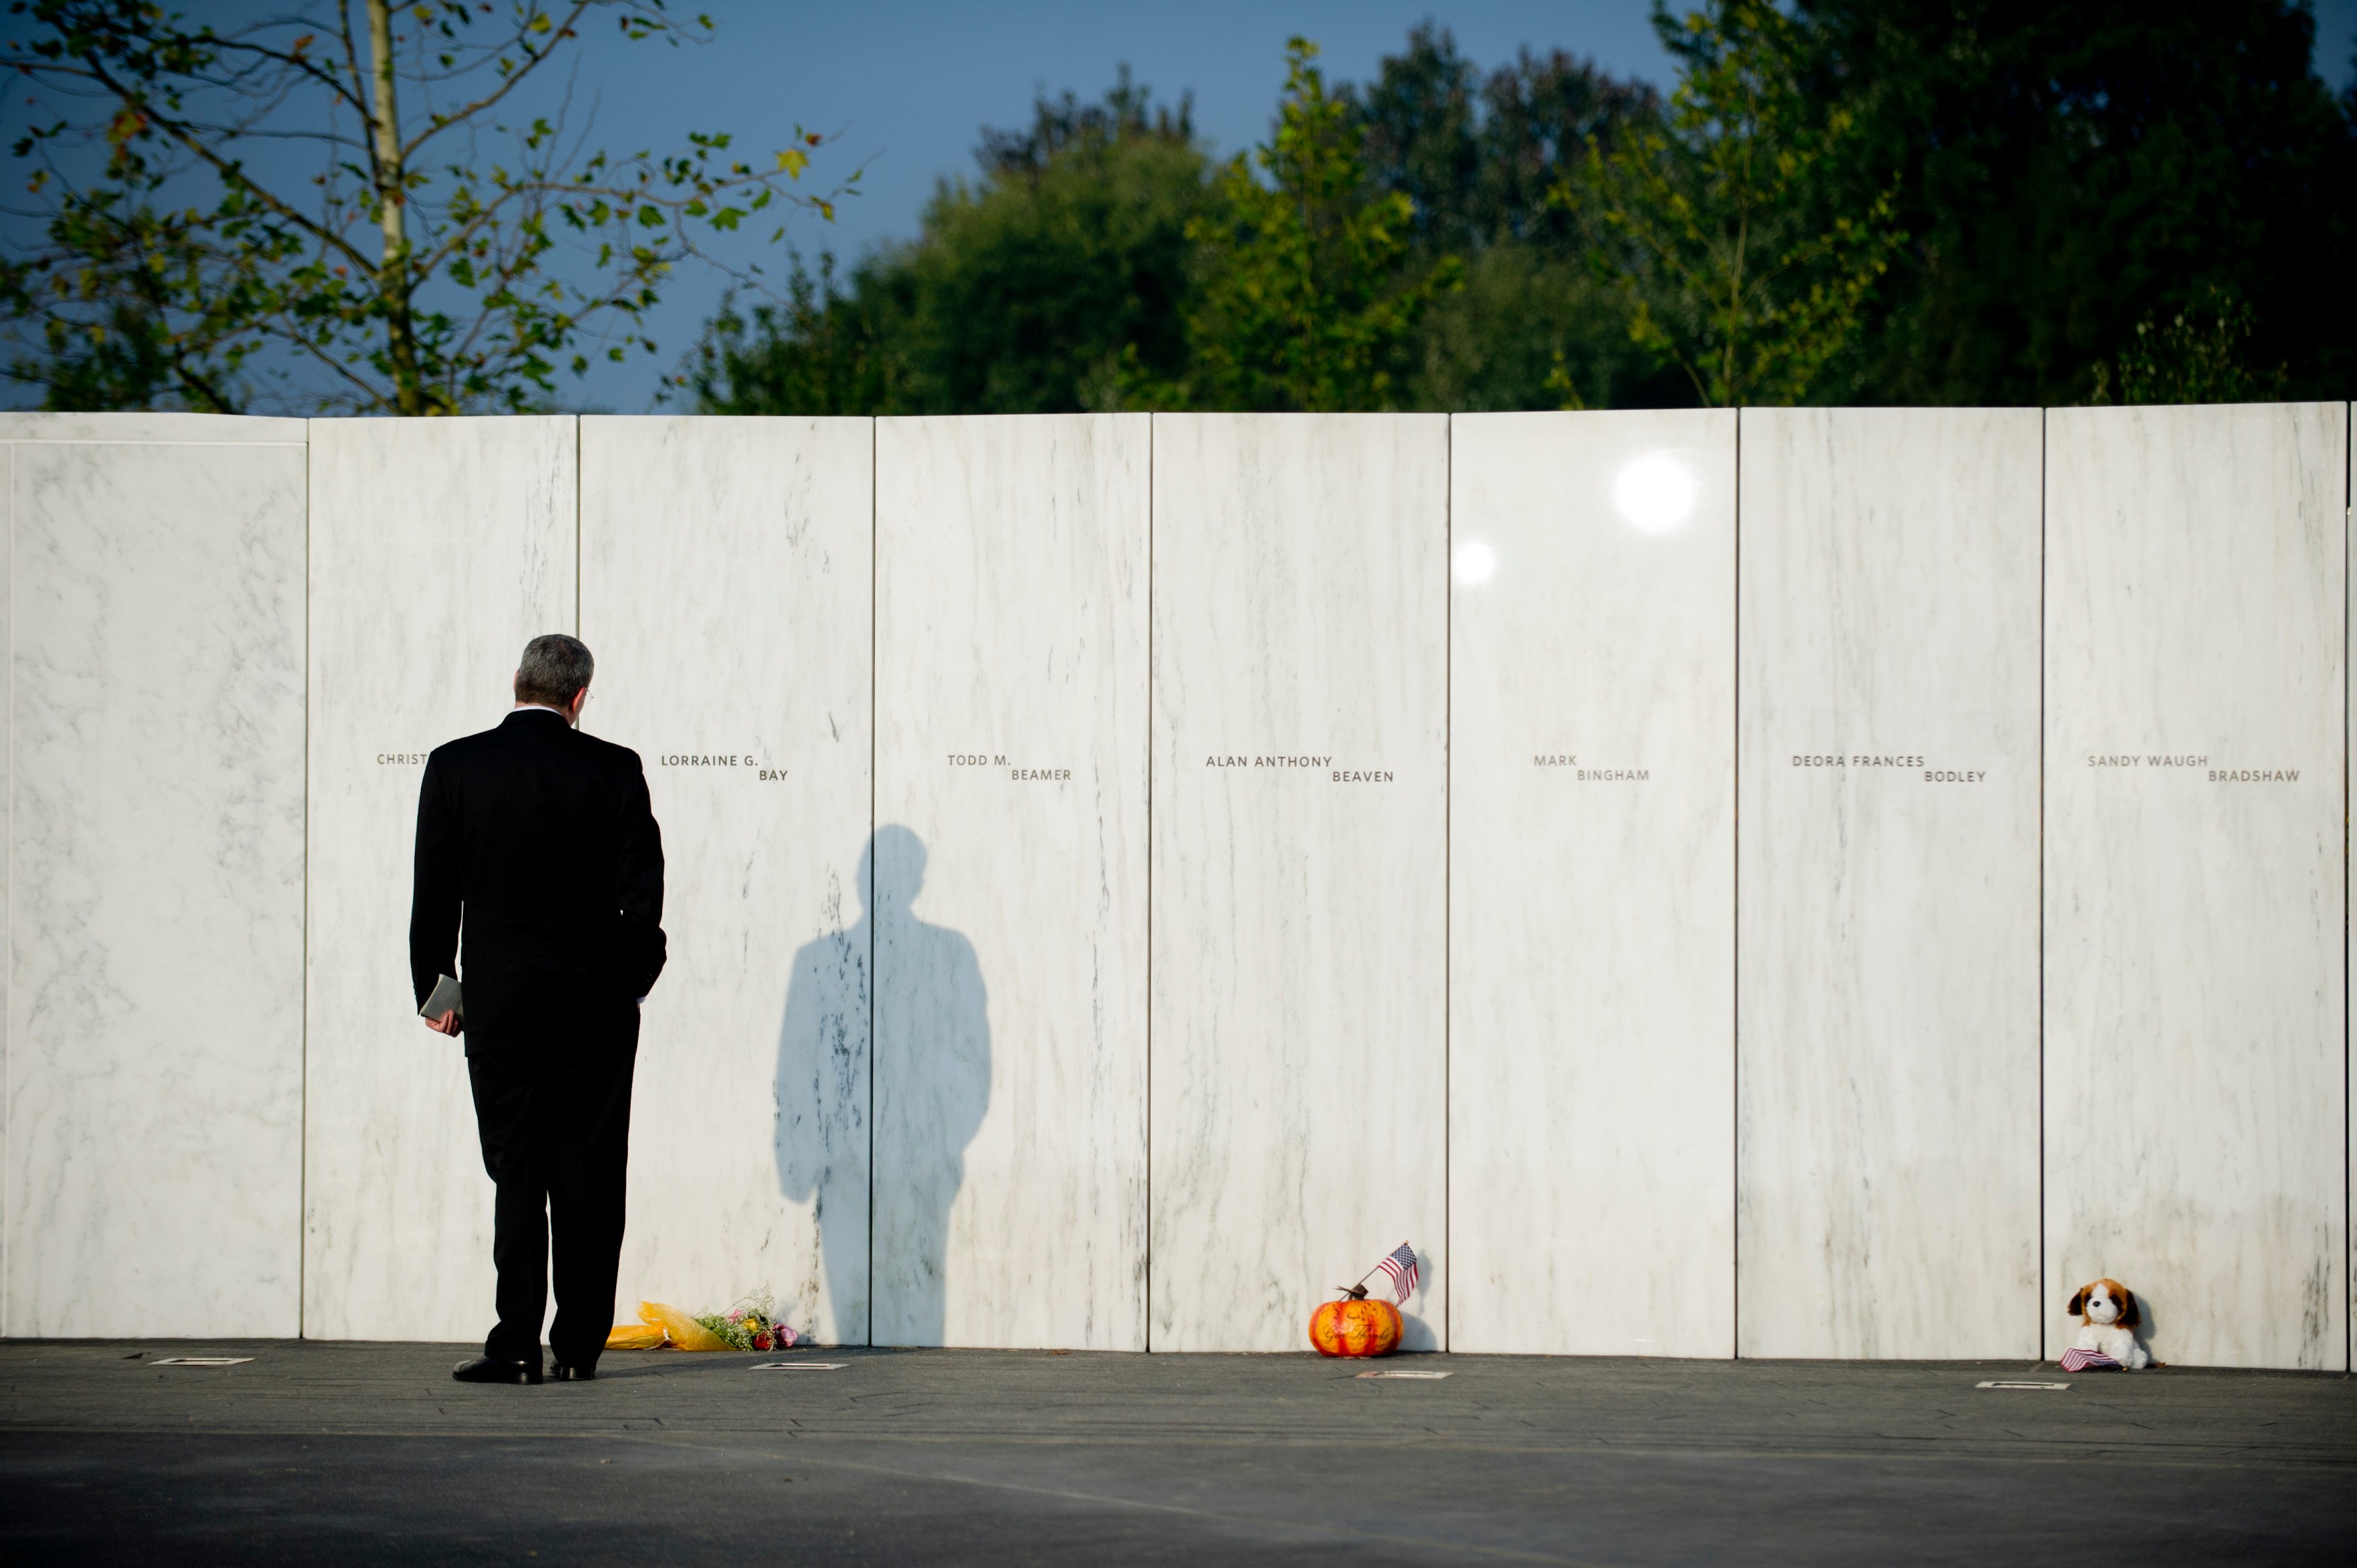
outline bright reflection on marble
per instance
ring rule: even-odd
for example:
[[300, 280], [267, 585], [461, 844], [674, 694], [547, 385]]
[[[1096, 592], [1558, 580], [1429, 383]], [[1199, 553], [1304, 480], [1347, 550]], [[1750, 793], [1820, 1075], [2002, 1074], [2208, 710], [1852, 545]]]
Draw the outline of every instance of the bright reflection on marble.
[[1696, 479], [1684, 463], [1668, 453], [1655, 452], [1638, 456], [1621, 467], [1613, 484], [1613, 503], [1624, 519], [1642, 532], [1660, 534], [1674, 530], [1692, 517], [1697, 498]]
[[1496, 553], [1491, 546], [1479, 541], [1471, 541], [1458, 547], [1454, 554], [1454, 575], [1458, 582], [1470, 585], [1476, 585], [1488, 582], [1495, 574], [1497, 564]]
[[[1451, 512], [1491, 539], [1515, 568], [1481, 589], [1457, 592], [1451, 631], [1448, 1051], [1449, 1348], [1491, 1354], [1727, 1356], [1735, 1350], [1734, 1112], [1735, 413], [1725, 410], [1483, 413], [1452, 418]], [[1690, 525], [1663, 539], [1629, 528], [1611, 506], [1615, 482], [1633, 459], [1668, 448], [1686, 453], [1696, 490]]]

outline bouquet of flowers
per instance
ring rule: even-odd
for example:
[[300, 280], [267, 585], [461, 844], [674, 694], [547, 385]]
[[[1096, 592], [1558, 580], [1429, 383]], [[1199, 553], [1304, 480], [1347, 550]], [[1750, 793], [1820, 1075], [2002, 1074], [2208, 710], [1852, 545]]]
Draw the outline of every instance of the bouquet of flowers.
[[694, 1321], [715, 1336], [738, 1350], [763, 1351], [791, 1348], [801, 1338], [795, 1329], [776, 1319], [772, 1296], [763, 1292], [744, 1299], [724, 1314], [697, 1314]]
[[746, 1298], [725, 1313], [691, 1314], [661, 1302], [640, 1303], [640, 1324], [615, 1326], [606, 1344], [608, 1349], [673, 1348], [703, 1351], [727, 1350], [767, 1351], [790, 1348], [802, 1342], [804, 1337], [776, 1318], [771, 1296], [765, 1292]]

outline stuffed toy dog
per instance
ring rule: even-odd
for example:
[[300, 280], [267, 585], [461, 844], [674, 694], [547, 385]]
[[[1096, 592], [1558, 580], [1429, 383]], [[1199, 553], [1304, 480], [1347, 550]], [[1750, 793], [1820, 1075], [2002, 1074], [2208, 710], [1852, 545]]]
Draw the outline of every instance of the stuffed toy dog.
[[2065, 1360], [2077, 1360], [2081, 1365], [2066, 1369], [2075, 1370], [2107, 1360], [2125, 1371], [2142, 1369], [2151, 1361], [2134, 1334], [2141, 1320], [2135, 1295], [2115, 1280], [2104, 1277], [2081, 1288], [2069, 1301], [2067, 1311], [2083, 1319], [2083, 1326]]

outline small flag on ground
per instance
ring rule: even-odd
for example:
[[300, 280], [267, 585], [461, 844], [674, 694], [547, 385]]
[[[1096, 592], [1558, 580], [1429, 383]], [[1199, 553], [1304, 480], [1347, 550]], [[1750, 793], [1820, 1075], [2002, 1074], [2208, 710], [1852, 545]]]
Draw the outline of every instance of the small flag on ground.
[[2073, 1373], [2093, 1369], [2120, 1369], [2121, 1364], [2114, 1359], [2096, 1351], [2073, 1348], [2064, 1351], [2058, 1361], [2061, 1370]]
[[1378, 1266], [1392, 1282], [1397, 1303], [1405, 1304], [1415, 1291], [1420, 1276], [1420, 1266], [1416, 1255], [1409, 1243], [1404, 1243], [1382, 1260]]

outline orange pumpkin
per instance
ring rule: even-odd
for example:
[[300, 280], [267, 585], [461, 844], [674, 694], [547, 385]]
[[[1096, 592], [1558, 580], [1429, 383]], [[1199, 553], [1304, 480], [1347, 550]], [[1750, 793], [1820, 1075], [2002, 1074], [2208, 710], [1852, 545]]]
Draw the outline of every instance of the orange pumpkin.
[[1312, 1316], [1308, 1332], [1311, 1345], [1319, 1354], [1329, 1357], [1361, 1358], [1383, 1356], [1393, 1350], [1400, 1341], [1403, 1326], [1400, 1314], [1392, 1304], [1370, 1298], [1345, 1298], [1322, 1304]]

